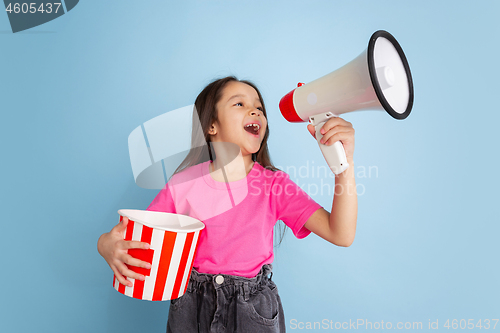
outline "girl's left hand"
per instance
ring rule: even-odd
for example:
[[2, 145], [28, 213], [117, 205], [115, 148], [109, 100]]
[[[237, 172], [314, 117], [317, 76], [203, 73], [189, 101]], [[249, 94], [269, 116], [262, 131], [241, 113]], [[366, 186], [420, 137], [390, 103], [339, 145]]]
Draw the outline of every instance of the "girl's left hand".
[[[321, 133], [323, 134], [322, 143], [326, 145], [331, 145], [340, 140], [344, 148], [346, 155], [347, 161], [353, 161], [353, 155], [355, 142], [354, 137], [355, 131], [351, 123], [339, 117], [333, 117], [324, 123], [321, 129]], [[313, 137], [315, 138], [315, 128], [312, 124], [308, 124], [307, 128]]]

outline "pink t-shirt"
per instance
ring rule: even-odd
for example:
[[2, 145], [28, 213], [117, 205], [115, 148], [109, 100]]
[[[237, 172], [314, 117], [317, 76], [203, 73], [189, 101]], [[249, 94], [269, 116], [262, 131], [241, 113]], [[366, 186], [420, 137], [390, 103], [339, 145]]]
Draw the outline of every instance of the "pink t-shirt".
[[274, 226], [277, 220], [282, 220], [292, 231], [295, 236], [300, 239], [312, 233], [304, 225], [310, 216], [322, 206], [317, 203], [282, 171], [273, 172], [256, 162], [246, 178], [232, 182], [219, 182], [213, 179], [209, 171], [210, 160], [188, 168], [173, 176], [148, 207], [147, 210], [182, 214], [197, 218], [206, 225], [201, 233], [197, 253], [192, 266], [202, 273], [219, 274], [228, 274], [247, 277], [253, 277], [257, 275], [264, 264], [272, 263], [274, 258], [273, 247], [273, 236]]

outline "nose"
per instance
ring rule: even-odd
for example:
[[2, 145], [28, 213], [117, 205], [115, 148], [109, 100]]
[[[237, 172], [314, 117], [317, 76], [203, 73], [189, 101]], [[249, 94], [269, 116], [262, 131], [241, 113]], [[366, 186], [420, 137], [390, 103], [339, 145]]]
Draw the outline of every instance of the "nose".
[[262, 111], [258, 109], [254, 109], [251, 111], [251, 115], [255, 115], [260, 116], [258, 115], [263, 115], [263, 111]]

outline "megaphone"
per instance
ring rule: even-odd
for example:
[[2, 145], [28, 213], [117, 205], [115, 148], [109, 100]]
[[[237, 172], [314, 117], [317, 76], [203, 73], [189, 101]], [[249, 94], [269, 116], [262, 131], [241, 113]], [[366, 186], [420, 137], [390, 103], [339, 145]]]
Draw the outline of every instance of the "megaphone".
[[394, 37], [386, 31], [378, 30], [371, 36], [367, 49], [353, 60], [342, 67], [330, 73], [307, 84], [299, 83], [298, 87], [288, 93], [280, 100], [279, 107], [282, 114], [288, 122], [303, 122], [308, 121], [315, 126], [315, 135], [321, 150], [332, 172], [339, 174], [346, 170], [349, 166], [342, 143], [338, 141], [328, 147], [320, 142], [323, 136], [320, 132], [321, 127], [329, 118], [338, 116], [344, 113], [361, 110], [384, 110], [395, 119], [405, 119], [409, 115], [413, 105], [413, 84], [409, 66], [407, 60], [401, 47]]

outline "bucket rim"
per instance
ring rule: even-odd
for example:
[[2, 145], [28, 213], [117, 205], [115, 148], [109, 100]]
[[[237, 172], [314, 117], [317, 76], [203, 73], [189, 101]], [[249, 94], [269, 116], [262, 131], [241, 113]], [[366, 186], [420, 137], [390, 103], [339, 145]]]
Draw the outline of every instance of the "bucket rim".
[[[130, 220], [137, 222], [151, 228], [166, 231], [181, 233], [197, 232], [205, 228], [204, 223], [197, 219], [186, 215], [173, 213], [153, 211], [142, 210], [134, 209], [119, 209], [117, 213], [121, 216], [126, 217]], [[142, 214], [161, 215], [159, 214], [165, 215], [180, 216], [181, 219], [186, 219], [191, 221], [188, 226], [182, 227], [164, 227], [156, 225], [150, 223], [145, 221], [142, 218], [132, 215], [137, 212], [139, 212]]]

